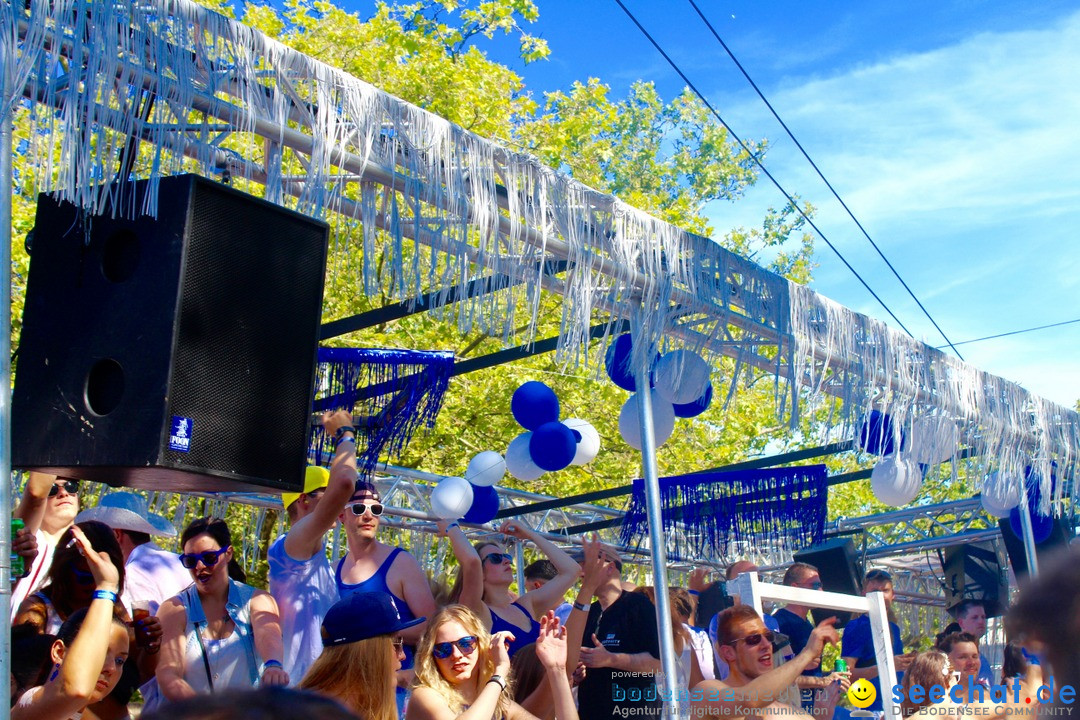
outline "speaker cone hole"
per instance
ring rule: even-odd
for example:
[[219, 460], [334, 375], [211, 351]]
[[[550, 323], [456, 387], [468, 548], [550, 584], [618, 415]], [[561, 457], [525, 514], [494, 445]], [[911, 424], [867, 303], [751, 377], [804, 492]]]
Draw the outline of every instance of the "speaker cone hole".
[[124, 394], [124, 370], [118, 362], [110, 358], [106, 358], [96, 362], [87, 375], [85, 391], [85, 403], [90, 412], [98, 416], [104, 416], [110, 414], [119, 404]]
[[104, 242], [102, 252], [102, 272], [107, 279], [115, 284], [128, 280], [135, 272], [139, 262], [140, 252], [140, 246], [138, 237], [135, 232], [130, 229], [118, 229], [107, 237]]

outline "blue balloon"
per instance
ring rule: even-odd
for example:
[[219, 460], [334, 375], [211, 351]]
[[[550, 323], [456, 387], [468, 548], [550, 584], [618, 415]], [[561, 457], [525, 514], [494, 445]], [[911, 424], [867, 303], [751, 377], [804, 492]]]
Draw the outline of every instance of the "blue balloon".
[[497, 491], [494, 486], [481, 486], [473, 485], [473, 502], [469, 510], [462, 519], [465, 522], [475, 524], [485, 524], [494, 519], [499, 509], [499, 500]]
[[710, 382], [706, 391], [700, 398], [689, 403], [673, 405], [675, 416], [682, 418], [691, 418], [701, 414], [710, 406], [713, 396], [713, 388]]
[[[1029, 511], [1031, 519], [1033, 537], [1035, 544], [1040, 544], [1046, 541], [1050, 536], [1053, 530], [1054, 522], [1053, 518]], [[1023, 504], [1021, 504], [1011, 510], [1009, 516], [1010, 526], [1017, 537], [1023, 538], [1022, 524], [1020, 513]]]
[[636, 391], [636, 383], [632, 369], [629, 363], [629, 358], [632, 352], [632, 338], [629, 332], [621, 335], [608, 347], [605, 358], [605, 367], [610, 378], [618, 387], [632, 392]]
[[[859, 445], [862, 449], [871, 454], [881, 456], [892, 454], [895, 448], [895, 442], [892, 418], [887, 414], [875, 410], [870, 413], [869, 418], [862, 420], [859, 437]], [[903, 439], [901, 439], [901, 450], [903, 447]]]
[[557, 421], [559, 416], [559, 401], [554, 391], [544, 383], [537, 381], [529, 381], [524, 383], [514, 392], [511, 402], [511, 411], [516, 421], [527, 430], [535, 430], [545, 423]]
[[534, 430], [530, 439], [529, 448], [531, 458], [536, 465], [547, 471], [557, 471], [569, 466], [574, 458], [577, 450], [577, 441], [572, 430], [560, 422], [549, 422]]

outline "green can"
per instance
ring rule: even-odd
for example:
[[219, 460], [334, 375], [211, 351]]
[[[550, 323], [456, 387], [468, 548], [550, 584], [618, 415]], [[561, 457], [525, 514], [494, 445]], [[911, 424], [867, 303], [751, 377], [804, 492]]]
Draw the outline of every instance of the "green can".
[[844, 659], [839, 657], [835, 660], [834, 669], [835, 672], [848, 672], [848, 667], [846, 661], [842, 660]]
[[[11, 579], [14, 581], [26, 574], [26, 570], [23, 557], [12, 550], [10, 555]], [[11, 520], [11, 541], [14, 543], [17, 531], [22, 530], [25, 526], [24, 521], [18, 517]]]

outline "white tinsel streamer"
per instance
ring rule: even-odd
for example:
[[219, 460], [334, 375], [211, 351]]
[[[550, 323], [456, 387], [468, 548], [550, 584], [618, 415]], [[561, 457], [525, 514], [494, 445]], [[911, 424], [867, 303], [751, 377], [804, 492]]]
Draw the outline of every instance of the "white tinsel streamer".
[[[644, 366], [659, 350], [690, 349], [715, 362], [722, 354], [735, 358], [736, 372], [723, 396], [729, 402], [744, 369], [774, 374], [779, 414], [795, 424], [809, 389], [843, 399], [843, 412], [835, 421], [850, 432], [859, 416], [879, 408], [905, 429], [923, 414], [933, 413], [957, 422], [981, 472], [998, 468], [997, 478], [1022, 477], [1027, 466], [1041, 478], [1044, 510], [1049, 508], [1052, 462], [1062, 475], [1073, 470], [1080, 432], [1079, 416], [826, 300], [724, 250], [712, 241], [689, 234], [541, 165], [532, 156], [508, 150], [187, 0], [34, 0], [0, 5], [0, 68], [15, 91], [2, 108], [15, 108], [24, 96], [34, 101], [25, 112], [33, 126], [28, 153], [38, 189], [98, 213], [118, 186], [113, 181], [130, 136], [142, 141], [137, 173], [155, 186], [160, 177], [183, 172], [232, 178], [233, 184], [315, 217], [330, 219], [342, 234], [361, 226], [358, 241], [335, 238], [338, 249], [362, 255], [360, 285], [366, 293], [404, 299], [436, 289], [432, 308], [464, 332], [479, 331], [510, 341], [518, 327], [530, 341], [537, 328], [543, 290], [562, 294], [558, 361], [600, 368], [589, 327], [604, 323], [601, 357], [614, 321], [633, 318], [637, 335], [632, 362]], [[497, 290], [451, 304], [449, 295], [486, 275]], [[144, 208], [113, 205], [114, 212], [155, 214], [158, 194], [149, 191]], [[561, 273], [545, 272], [545, 260], [565, 263]]]

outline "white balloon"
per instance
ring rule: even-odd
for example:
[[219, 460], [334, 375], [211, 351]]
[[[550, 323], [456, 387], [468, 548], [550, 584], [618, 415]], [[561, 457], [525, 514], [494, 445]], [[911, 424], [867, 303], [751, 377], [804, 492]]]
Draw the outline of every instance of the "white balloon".
[[505, 457], [506, 469], [516, 478], [520, 480], [529, 481], [539, 478], [545, 471], [533, 462], [529, 449], [530, 440], [533, 432], [527, 431], [517, 436], [509, 445]]
[[585, 465], [595, 458], [600, 448], [600, 437], [597, 431], [588, 421], [577, 418], [570, 418], [562, 421], [564, 425], [581, 434], [581, 439], [577, 445], [577, 450], [571, 465]]
[[710, 382], [711, 369], [706, 361], [697, 354], [687, 350], [676, 350], [663, 356], [657, 361], [653, 374], [655, 388], [665, 400], [673, 404], [685, 404], [696, 400], [704, 395]]
[[984, 481], [981, 494], [981, 503], [984, 510], [993, 517], [1000, 518], [1008, 517], [1011, 510], [1020, 504], [1020, 479], [1015, 476], [1008, 476], [1002, 477], [996, 472], [991, 472]]
[[[673, 405], [662, 397], [654, 387], [651, 391], [652, 416], [654, 429], [655, 446], [660, 447], [669, 439], [674, 430], [675, 418]], [[635, 449], [640, 450], [642, 445], [638, 405], [640, 393], [635, 393], [624, 404], [620, 412], [619, 421], [619, 432], [626, 443]]]
[[501, 480], [506, 471], [506, 462], [500, 454], [494, 451], [483, 451], [474, 456], [469, 463], [465, 475], [466, 480], [476, 486], [494, 486]]
[[471, 507], [474, 493], [471, 485], [462, 477], [446, 477], [441, 480], [432, 491], [430, 500], [434, 514], [443, 519], [452, 520], [463, 517]]
[[884, 504], [897, 507], [907, 505], [917, 497], [922, 485], [922, 472], [917, 463], [910, 457], [905, 454], [894, 454], [885, 457], [874, 466], [871, 476], [871, 487], [876, 498]]
[[953, 457], [956, 453], [960, 437], [956, 423], [948, 418], [937, 416], [925, 416], [917, 419], [913, 423], [909, 446], [911, 457], [918, 463], [929, 465], [937, 465]]

